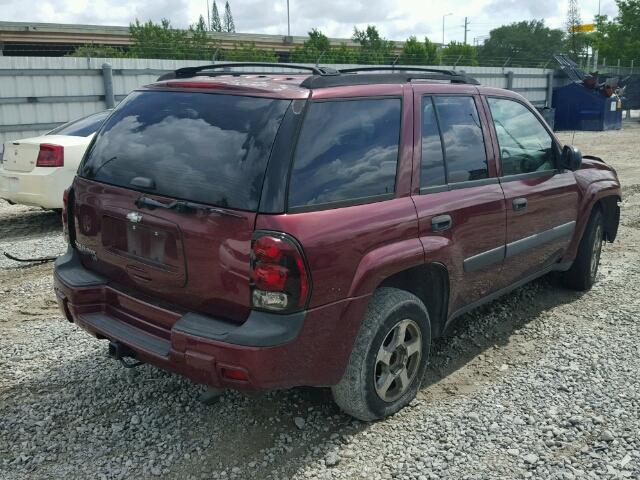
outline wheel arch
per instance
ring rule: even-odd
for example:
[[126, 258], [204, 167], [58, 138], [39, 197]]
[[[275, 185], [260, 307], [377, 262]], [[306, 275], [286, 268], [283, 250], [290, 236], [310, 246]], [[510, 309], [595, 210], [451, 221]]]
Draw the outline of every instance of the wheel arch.
[[382, 281], [377, 288], [386, 287], [392, 287], [407, 291], [415, 295], [424, 303], [430, 316], [432, 338], [440, 337], [447, 321], [450, 286], [448, 268], [443, 264], [436, 261], [415, 266], [393, 274]]
[[621, 199], [616, 195], [609, 195], [600, 199], [595, 203], [593, 208], [599, 208], [603, 214], [604, 218], [604, 232], [606, 241], [611, 243], [616, 239], [620, 217], [620, 208], [618, 204]]
[[617, 234], [620, 213], [618, 203], [621, 197], [619, 184], [608, 179], [591, 183], [585, 190], [579, 211], [576, 227], [573, 238], [563, 257], [563, 261], [573, 262], [577, 253], [577, 249], [590, 219], [595, 208], [602, 210], [605, 220], [605, 233], [607, 242], [613, 242]]

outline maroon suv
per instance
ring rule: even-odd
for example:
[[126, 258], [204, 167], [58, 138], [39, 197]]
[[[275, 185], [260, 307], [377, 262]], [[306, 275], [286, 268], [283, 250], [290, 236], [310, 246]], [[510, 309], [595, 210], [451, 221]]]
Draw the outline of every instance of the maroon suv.
[[304, 385], [331, 386], [336, 402], [345, 412], [364, 420], [381, 418], [399, 410], [415, 396], [425, 371], [432, 339], [441, 336], [453, 318], [549, 272], [562, 271], [568, 286], [587, 291], [595, 281], [602, 242], [615, 240], [621, 191], [615, 171], [600, 160], [562, 146], [534, 108], [516, 92], [478, 86], [477, 81], [455, 72], [420, 69], [333, 70], [314, 67], [310, 73], [240, 73], [228, 64], [182, 69], [130, 94], [109, 117], [89, 148], [67, 197], [64, 218], [70, 249], [55, 265], [55, 293], [67, 318], [101, 339], [109, 339], [112, 353], [165, 368], [216, 388], [271, 389]]

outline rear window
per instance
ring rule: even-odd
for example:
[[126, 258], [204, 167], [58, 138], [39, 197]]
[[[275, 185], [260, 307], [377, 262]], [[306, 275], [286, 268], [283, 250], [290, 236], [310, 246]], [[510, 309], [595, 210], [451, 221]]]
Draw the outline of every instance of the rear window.
[[111, 111], [104, 111], [64, 124], [48, 132], [47, 135], [61, 135], [85, 137], [92, 135], [98, 130]]
[[200, 93], [143, 91], [132, 93], [118, 108], [100, 131], [80, 170], [80, 175], [86, 178], [131, 189], [130, 181], [136, 177], [147, 177], [154, 181], [155, 187], [151, 192], [160, 195], [218, 206], [255, 211], [258, 205], [267, 163], [273, 142], [283, 117], [291, 101], [243, 96]]
[[325, 101], [311, 104], [305, 117], [303, 127], [297, 144], [289, 191], [289, 206], [294, 208], [342, 202], [363, 202], [394, 193], [398, 156], [401, 116], [401, 99], [388, 98], [381, 99]]

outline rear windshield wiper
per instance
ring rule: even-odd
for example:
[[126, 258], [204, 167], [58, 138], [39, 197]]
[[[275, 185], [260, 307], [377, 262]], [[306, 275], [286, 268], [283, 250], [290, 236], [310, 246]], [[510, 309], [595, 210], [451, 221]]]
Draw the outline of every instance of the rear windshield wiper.
[[148, 197], [142, 196], [137, 199], [135, 203], [138, 208], [147, 208], [152, 209], [156, 208], [173, 209], [182, 213], [187, 213], [195, 211], [201, 211], [225, 216], [229, 216], [237, 218], [246, 219], [246, 217], [242, 215], [222, 208], [207, 206], [187, 201], [179, 200], [175, 200], [169, 203], [163, 203]]

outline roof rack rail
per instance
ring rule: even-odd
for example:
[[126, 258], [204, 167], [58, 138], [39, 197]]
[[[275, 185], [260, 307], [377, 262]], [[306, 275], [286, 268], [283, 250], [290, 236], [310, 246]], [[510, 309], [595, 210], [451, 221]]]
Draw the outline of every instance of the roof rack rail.
[[434, 73], [438, 73], [446, 75], [459, 76], [460, 74], [453, 70], [438, 69], [416, 66], [388, 66], [382, 65], [380, 66], [368, 66], [347, 68], [338, 70], [339, 73], [353, 73], [362, 72], [385, 71], [397, 72], [416, 71]]
[[[390, 67], [377, 68], [362, 70], [363, 73], [357, 74], [359, 68], [352, 72], [343, 70], [339, 70], [339, 75], [325, 76], [314, 75], [305, 79], [300, 85], [305, 88], [323, 88], [345, 86], [375, 84], [389, 84], [406, 83], [416, 80], [422, 80], [462, 84], [479, 85], [480, 83], [474, 78], [456, 72], [442, 71], [428, 71], [412, 73], [411, 69], [393, 72]], [[372, 73], [377, 69], [385, 71], [384, 73]]]
[[[166, 80], [176, 78], [190, 78], [196, 76], [198, 73], [209, 70], [225, 70], [212, 73], [214, 75], [228, 75], [233, 68], [258, 67], [266, 67], [301, 70], [308, 71], [315, 75], [337, 75], [339, 71], [327, 67], [311, 66], [283, 63], [253, 62], [240, 62], [236, 63], [223, 63], [181, 68], [169, 73], [163, 75], [157, 80]], [[290, 72], [260, 72], [258, 73], [281, 74], [285, 75]], [[241, 74], [255, 73], [257, 72], [237, 72]]]
[[425, 80], [478, 85], [477, 80], [462, 73], [452, 70], [438, 69], [416, 66], [367, 66], [347, 68], [337, 70], [330, 67], [314, 66], [285, 63], [251, 62], [239, 62], [235, 63], [222, 63], [181, 68], [158, 77], [158, 81], [194, 77], [200, 73], [209, 76], [234, 75], [291, 75], [293, 72], [275, 71], [271, 72], [241, 71], [233, 71], [234, 68], [259, 67], [268, 67], [280, 69], [299, 70], [310, 72], [310, 75], [301, 82], [300, 87], [312, 88], [383, 83], [391, 84], [396, 83], [405, 83], [414, 80]]

